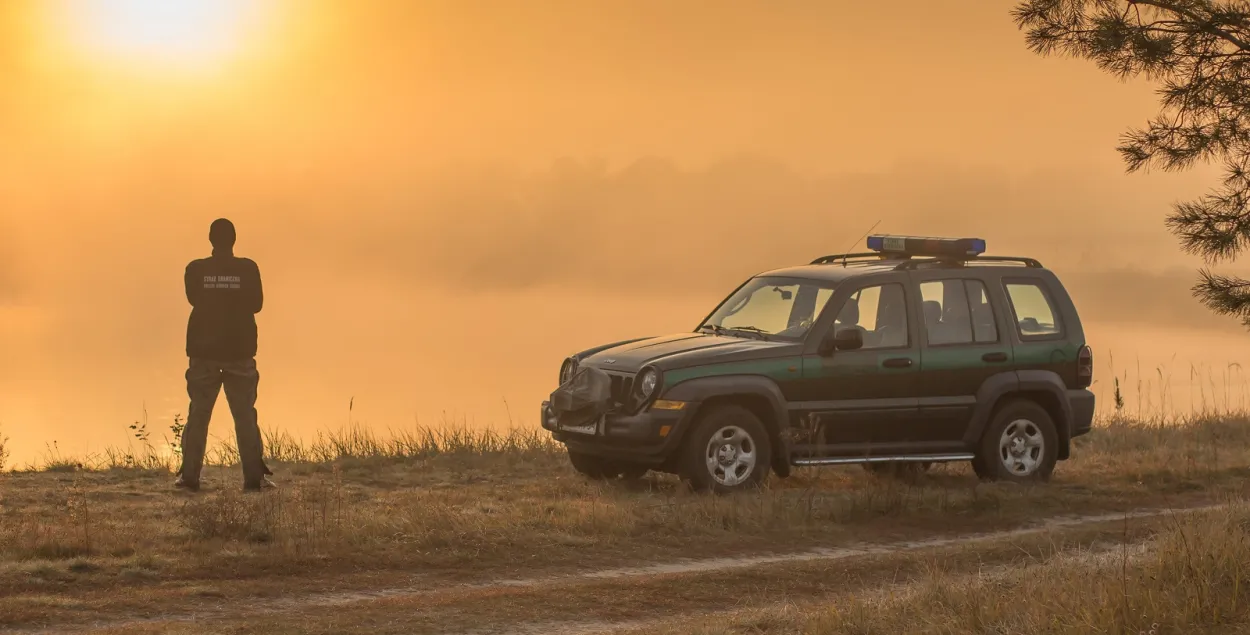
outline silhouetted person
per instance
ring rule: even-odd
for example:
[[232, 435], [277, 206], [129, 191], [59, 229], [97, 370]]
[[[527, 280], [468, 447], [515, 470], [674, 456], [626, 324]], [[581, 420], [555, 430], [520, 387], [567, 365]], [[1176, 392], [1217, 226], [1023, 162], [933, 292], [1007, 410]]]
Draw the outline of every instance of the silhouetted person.
[[271, 474], [263, 460], [263, 450], [255, 406], [259, 376], [256, 366], [257, 332], [255, 317], [264, 303], [259, 267], [251, 259], [234, 257], [235, 229], [230, 220], [218, 219], [211, 224], [209, 238], [213, 248], [211, 257], [192, 261], [185, 270], [185, 292], [192, 309], [188, 323], [186, 350], [189, 360], [186, 376], [190, 405], [181, 443], [182, 461], [175, 486], [198, 491], [212, 410], [223, 387], [235, 426], [245, 490], [258, 490], [275, 486], [265, 475]]

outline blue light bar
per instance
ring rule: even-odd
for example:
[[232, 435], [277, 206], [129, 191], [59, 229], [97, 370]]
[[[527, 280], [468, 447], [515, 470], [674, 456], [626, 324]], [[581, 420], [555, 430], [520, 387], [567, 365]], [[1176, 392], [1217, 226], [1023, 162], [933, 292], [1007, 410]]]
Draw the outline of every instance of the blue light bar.
[[867, 248], [872, 251], [909, 256], [950, 257], [973, 257], [983, 254], [986, 250], [986, 242], [981, 238], [955, 238], [883, 235], [872, 235], [867, 238]]

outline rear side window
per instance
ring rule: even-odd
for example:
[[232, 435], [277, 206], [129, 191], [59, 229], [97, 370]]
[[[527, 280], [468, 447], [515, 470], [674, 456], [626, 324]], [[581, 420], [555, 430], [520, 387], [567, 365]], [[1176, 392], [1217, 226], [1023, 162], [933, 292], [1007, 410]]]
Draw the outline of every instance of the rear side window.
[[1019, 332], [1022, 338], [1033, 338], [1059, 335], [1062, 331], [1053, 303], [1042, 285], [1037, 282], [1013, 281], [1004, 284], [1016, 319]]
[[978, 280], [964, 279], [948, 279], [923, 282], [920, 286], [927, 338], [930, 345], [984, 343], [997, 342], [998, 336], [993, 313], [984, 284]]
[[970, 313], [975, 343], [992, 343], [998, 341], [998, 333], [993, 309], [990, 303], [985, 285], [980, 280], [965, 280], [965, 285], [970, 306]]
[[963, 280], [950, 279], [922, 282], [920, 287], [927, 340], [930, 345], [964, 344], [973, 342], [973, 334], [966, 291]]

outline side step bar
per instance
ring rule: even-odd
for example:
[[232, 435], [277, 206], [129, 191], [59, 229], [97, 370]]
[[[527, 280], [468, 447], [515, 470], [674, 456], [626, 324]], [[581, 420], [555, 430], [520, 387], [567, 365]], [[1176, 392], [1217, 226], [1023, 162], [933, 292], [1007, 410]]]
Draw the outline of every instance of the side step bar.
[[939, 462], [972, 460], [976, 456], [971, 453], [955, 453], [949, 454], [874, 456], [844, 457], [816, 457], [792, 459], [791, 464], [798, 466], [805, 466], [898, 462]]

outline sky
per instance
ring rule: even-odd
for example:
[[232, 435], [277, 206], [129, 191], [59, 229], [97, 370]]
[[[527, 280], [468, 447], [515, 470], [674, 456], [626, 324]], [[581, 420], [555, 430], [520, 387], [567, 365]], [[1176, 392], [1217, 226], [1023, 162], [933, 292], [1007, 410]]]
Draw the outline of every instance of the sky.
[[[381, 430], [454, 422], [478, 426], [531, 425], [565, 355], [601, 342], [690, 329], [749, 274], [856, 247], [864, 232], [980, 236], [994, 253], [1034, 256], [1058, 273], [1075, 296], [1096, 353], [1101, 391], [1115, 372], [1134, 391], [1137, 379], [1172, 384], [1177, 407], [1190, 408], [1189, 384], [1238, 398], [1236, 364], [1250, 353], [1250, 336], [1232, 319], [1212, 316], [1188, 295], [1200, 260], [1183, 254], [1162, 223], [1173, 203], [1198, 196], [1215, 184], [1216, 170], [1128, 174], [1114, 149], [1121, 135], [1156, 112], [1154, 86], [1109, 77], [1087, 62], [1033, 55], [1009, 17], [1011, 3], [976, 1], [874, 3], [616, 0], [368, 0], [182, 0], [181, 13], [153, 0], [7, 0], [0, 3], [0, 427], [20, 461], [46, 452], [83, 453], [128, 443], [126, 426], [146, 413], [157, 432], [186, 407], [182, 273], [187, 261], [208, 254], [208, 223], [225, 215], [239, 227], [238, 253], [259, 263], [268, 296], [260, 322], [261, 425], [307, 436], [354, 420]], [[233, 434], [223, 399], [214, 417], [214, 437]]]

